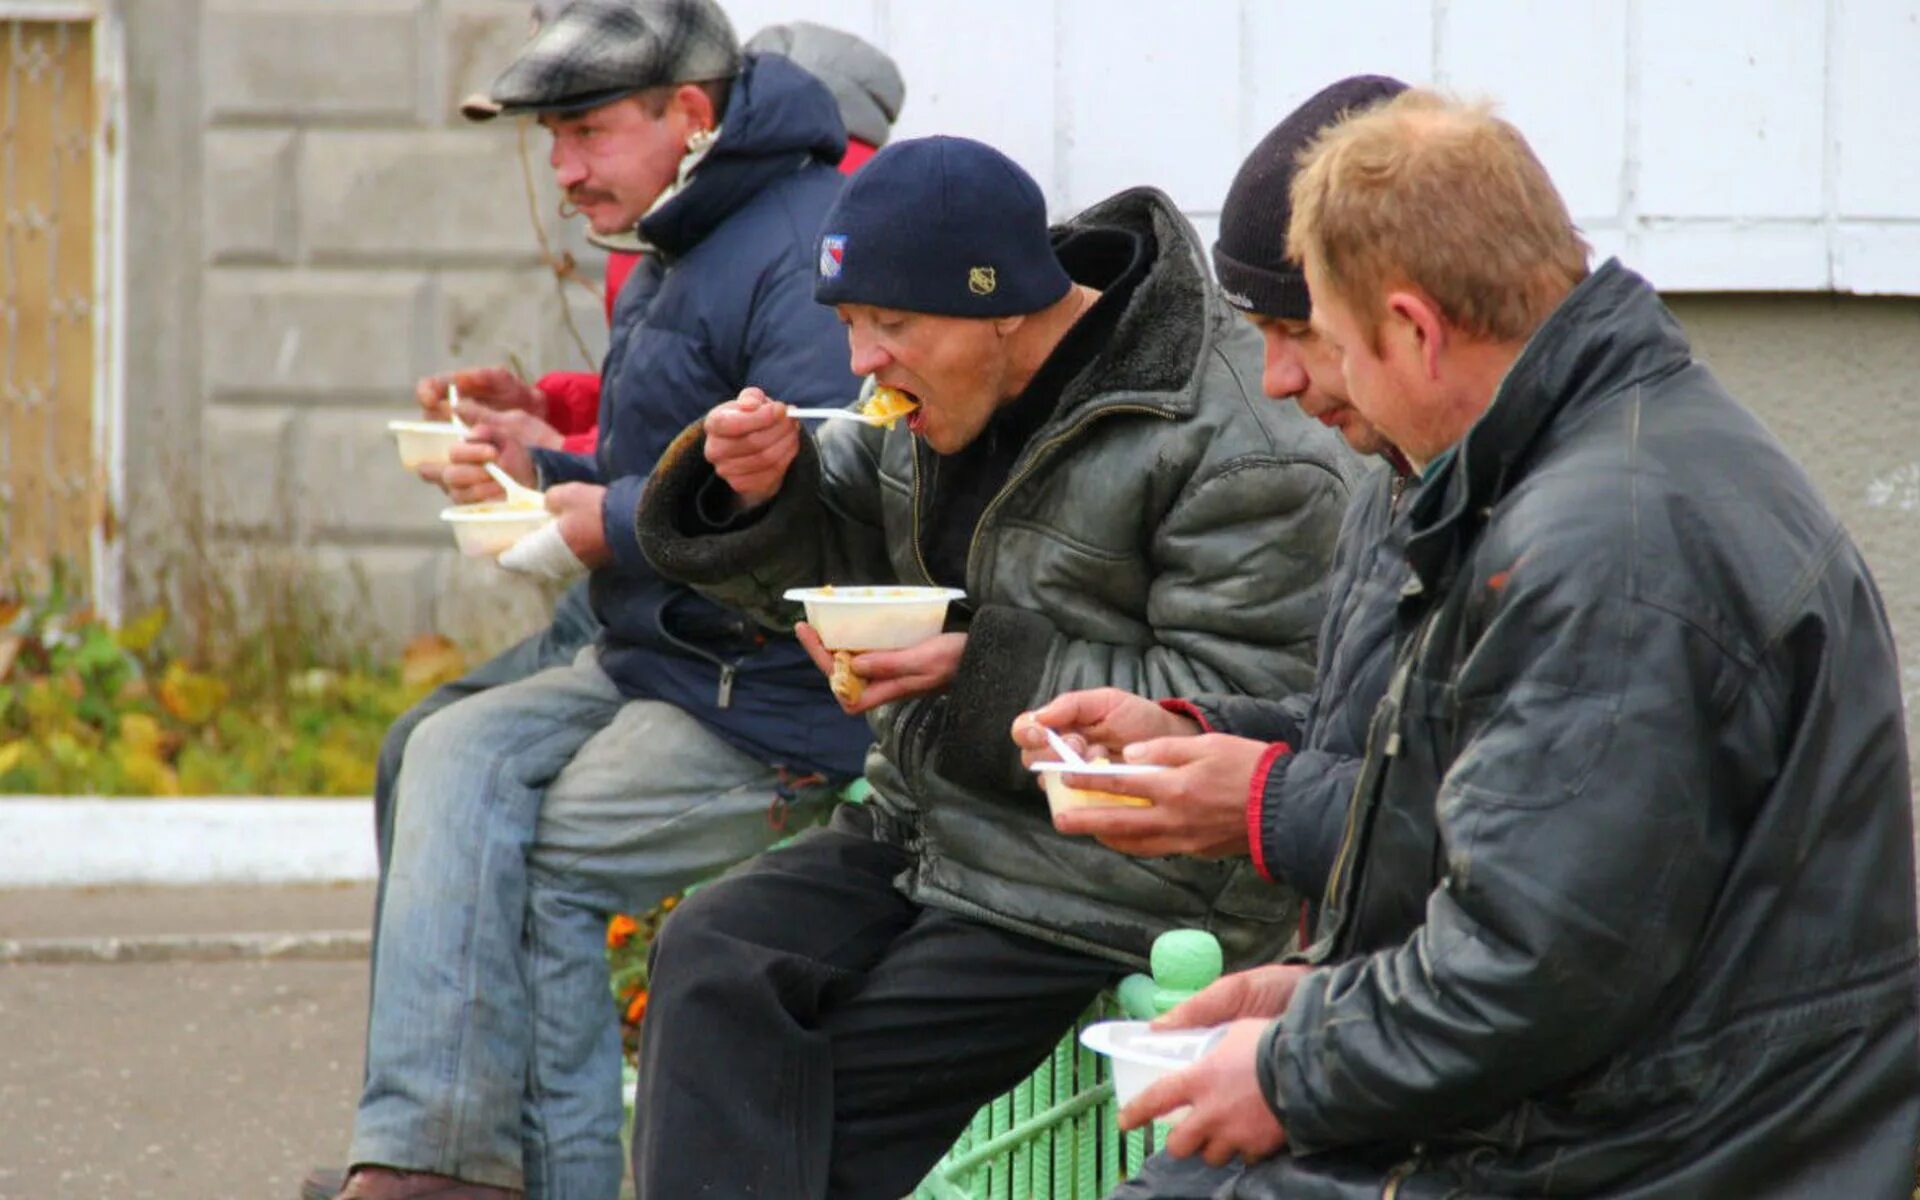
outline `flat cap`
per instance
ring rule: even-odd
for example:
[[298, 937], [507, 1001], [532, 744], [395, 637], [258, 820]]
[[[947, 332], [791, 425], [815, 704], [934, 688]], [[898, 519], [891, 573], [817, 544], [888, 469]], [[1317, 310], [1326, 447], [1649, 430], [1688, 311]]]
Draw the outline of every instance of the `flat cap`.
[[[489, 88], [486, 99], [502, 113], [580, 113], [641, 90], [664, 85], [726, 79], [738, 73], [741, 52], [730, 21], [714, 0], [574, 0], [545, 23]], [[487, 119], [482, 105], [468, 111], [470, 118]]]

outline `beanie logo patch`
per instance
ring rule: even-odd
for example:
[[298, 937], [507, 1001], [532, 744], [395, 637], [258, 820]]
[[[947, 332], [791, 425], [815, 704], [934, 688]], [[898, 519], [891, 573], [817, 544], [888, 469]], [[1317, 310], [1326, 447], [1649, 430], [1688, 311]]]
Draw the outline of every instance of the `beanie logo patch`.
[[997, 279], [995, 269], [990, 266], [976, 266], [969, 270], [968, 287], [972, 293], [979, 296], [991, 295], [997, 287]]
[[818, 268], [820, 277], [827, 279], [837, 278], [841, 274], [847, 239], [846, 235], [830, 234], [822, 237]]

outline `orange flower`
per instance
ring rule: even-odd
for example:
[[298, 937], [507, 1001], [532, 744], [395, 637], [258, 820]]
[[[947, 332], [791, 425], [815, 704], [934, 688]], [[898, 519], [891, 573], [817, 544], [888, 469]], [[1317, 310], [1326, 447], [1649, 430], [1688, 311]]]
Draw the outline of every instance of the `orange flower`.
[[607, 930], [607, 946], [611, 949], [617, 949], [627, 944], [637, 931], [637, 923], [630, 915], [620, 914], [611, 918]]
[[644, 1016], [648, 1002], [648, 992], [644, 989], [637, 992], [630, 1001], [625, 1012], [625, 1020], [627, 1024], [638, 1024]]
[[679, 901], [679, 897], [675, 896], [670, 896], [661, 901], [660, 907], [663, 912], [670, 912], [675, 908]]

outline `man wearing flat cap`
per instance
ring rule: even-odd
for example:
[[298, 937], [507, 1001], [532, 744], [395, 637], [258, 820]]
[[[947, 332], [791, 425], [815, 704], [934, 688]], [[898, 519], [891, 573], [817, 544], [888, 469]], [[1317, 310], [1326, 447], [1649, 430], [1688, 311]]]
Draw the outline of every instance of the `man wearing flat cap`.
[[[852, 368], [916, 402], [914, 414], [893, 430], [836, 421], [806, 432], [775, 388], [748, 389], [687, 432], [657, 468], [641, 507], [640, 541], [659, 571], [774, 622], [794, 620], [783, 589], [819, 583], [937, 585], [964, 590], [943, 633], [909, 648], [852, 657], [877, 740], [866, 766], [872, 801], [702, 889], [680, 906], [656, 940], [636, 1102], [634, 1169], [639, 1195], [894, 1200], [911, 1191], [980, 1105], [1030, 1071], [1105, 985], [1144, 963], [1153, 937], [1174, 926], [1210, 927], [1237, 964], [1273, 956], [1292, 935], [1298, 899], [1258, 878], [1247, 861], [1137, 860], [1053, 831], [1046, 802], [1005, 733], [1014, 716], [1067, 689], [1108, 684], [1151, 695], [1294, 691], [1309, 683], [1324, 574], [1347, 493], [1347, 456], [1330, 434], [1258, 394], [1259, 342], [1214, 294], [1194, 231], [1161, 192], [1137, 188], [1095, 206], [1049, 236], [1040, 189], [1017, 164], [977, 141], [928, 137], [886, 147], [848, 184], [819, 237], [815, 296], [846, 324]], [[817, 637], [800, 629], [823, 672], [833, 665]]]
[[746, 386], [766, 387], [818, 404], [845, 403], [856, 391], [832, 314], [811, 302], [815, 231], [840, 188], [845, 132], [829, 92], [783, 56], [741, 56], [723, 13], [709, 0], [577, 0], [546, 23], [489, 90], [505, 113], [534, 115], [550, 133], [556, 182], [600, 234], [632, 231], [653, 248], [619, 295], [603, 376], [598, 445], [591, 457], [498, 444], [499, 465], [544, 492], [567, 551], [585, 565], [600, 637], [571, 662], [453, 703], [414, 730], [398, 782], [392, 848], [377, 924], [365, 1087], [357, 1115], [344, 1196], [356, 1200], [615, 1196], [621, 1175], [619, 1039], [603, 948], [608, 915], [641, 910], [777, 840], [783, 774], [857, 775], [870, 733], [840, 711], [794, 639], [660, 577], [641, 556], [633, 527], [638, 494], [676, 431]]

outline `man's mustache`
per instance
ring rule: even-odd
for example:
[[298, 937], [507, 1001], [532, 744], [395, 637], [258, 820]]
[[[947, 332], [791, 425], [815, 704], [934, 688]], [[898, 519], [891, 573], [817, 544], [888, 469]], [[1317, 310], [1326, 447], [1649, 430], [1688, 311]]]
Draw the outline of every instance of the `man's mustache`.
[[591, 204], [611, 202], [615, 198], [610, 194], [603, 191], [580, 189], [567, 191], [566, 199], [569, 204], [577, 208]]

